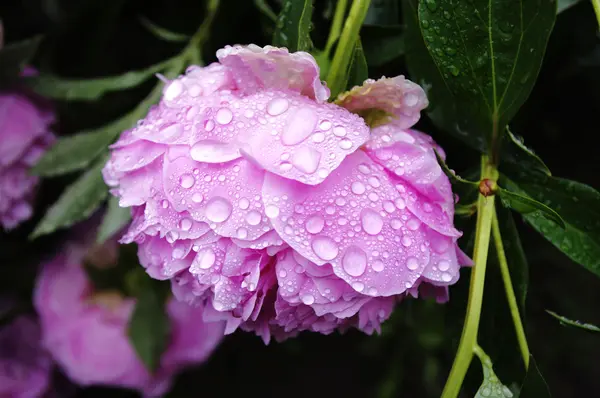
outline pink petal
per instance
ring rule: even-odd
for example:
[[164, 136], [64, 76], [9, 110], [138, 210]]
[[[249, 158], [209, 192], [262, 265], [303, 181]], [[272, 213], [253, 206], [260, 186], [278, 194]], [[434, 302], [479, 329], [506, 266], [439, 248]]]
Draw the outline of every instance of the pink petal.
[[358, 151], [346, 159], [321, 185], [310, 187], [270, 174], [264, 179], [263, 198], [265, 206], [278, 206], [279, 216], [271, 220], [277, 232], [298, 253], [317, 264], [331, 263], [335, 274], [349, 284], [357, 292], [371, 296], [385, 296], [402, 293], [418, 279], [430, 258], [425, 232], [419, 220], [413, 216], [400, 192], [391, 184], [385, 172], [362, 151]]
[[331, 93], [321, 82], [319, 78], [319, 68], [314, 58], [306, 52], [289, 53], [287, 49], [269, 46], [261, 47], [251, 44], [247, 46], [228, 46], [217, 51], [217, 57], [222, 65], [227, 66], [231, 71], [237, 84], [237, 88], [246, 94], [256, 92], [265, 89], [288, 89], [299, 93], [320, 103], [325, 102]]

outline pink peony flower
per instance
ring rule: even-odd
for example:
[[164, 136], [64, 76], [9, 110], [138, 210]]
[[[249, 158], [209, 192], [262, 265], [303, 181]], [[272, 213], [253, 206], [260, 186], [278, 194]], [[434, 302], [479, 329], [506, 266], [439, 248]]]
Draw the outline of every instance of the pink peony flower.
[[31, 203], [38, 178], [29, 174], [30, 167], [34, 165], [55, 138], [49, 127], [54, 122], [55, 117], [46, 104], [42, 104], [39, 99], [23, 91], [0, 93], [0, 224], [6, 229], [11, 229], [29, 218], [32, 213]]
[[[217, 52], [218, 62], [204, 68], [194, 67], [165, 87], [162, 100], [136, 127], [123, 133], [112, 147], [112, 156], [103, 170], [104, 177], [123, 207], [132, 207], [133, 222], [121, 242], [138, 242], [140, 262], [154, 279], [170, 279], [175, 297], [192, 304], [207, 301], [204, 318], [227, 320], [226, 334], [239, 328], [257, 332], [267, 343], [272, 335], [280, 340], [306, 330], [324, 333], [356, 327], [367, 333], [380, 330], [380, 323], [388, 318], [396, 302], [406, 295], [431, 294], [440, 301], [447, 300], [447, 287], [458, 280], [460, 265], [470, 263], [455, 244], [461, 233], [453, 227], [454, 199], [449, 182], [436, 161], [433, 147], [442, 152], [427, 135], [410, 129], [427, 103], [423, 89], [402, 77], [369, 81], [337, 99], [338, 105], [325, 102], [330, 92], [320, 81], [316, 61], [306, 52], [289, 53], [286, 49], [251, 45], [227, 47]], [[360, 115], [368, 120], [379, 117], [370, 129]]]
[[39, 326], [32, 318], [25, 316], [20, 316], [9, 324], [0, 327], [0, 397], [23, 398], [33, 398], [41, 396], [48, 388], [50, 381], [52, 363], [50, 357], [41, 345], [41, 338]]
[[124, 298], [117, 293], [95, 292], [81, 264], [82, 258], [75, 259], [72, 252], [69, 257], [63, 254], [43, 266], [37, 282], [34, 301], [41, 320], [44, 345], [71, 380], [82, 385], [106, 385], [140, 390], [146, 396], [159, 396], [167, 390], [174, 375], [186, 365], [199, 364], [206, 360], [223, 337], [224, 323], [205, 323], [201, 317], [202, 307], [192, 307], [176, 300], [170, 300], [166, 306], [171, 323], [171, 334], [167, 349], [163, 354], [159, 368], [154, 374], [150, 374], [136, 354], [127, 336], [126, 329], [136, 301], [131, 298]]

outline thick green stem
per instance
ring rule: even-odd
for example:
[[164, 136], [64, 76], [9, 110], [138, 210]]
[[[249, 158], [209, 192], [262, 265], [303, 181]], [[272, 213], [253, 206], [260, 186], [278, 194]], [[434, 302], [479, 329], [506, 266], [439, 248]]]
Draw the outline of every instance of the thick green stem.
[[337, 3], [332, 25], [328, 39], [326, 45], [324, 52], [327, 59], [329, 57], [331, 49], [340, 36], [342, 27], [343, 19], [345, 15], [347, 6], [347, 0], [339, 0]]
[[[442, 394], [442, 398], [453, 398], [457, 397], [477, 346], [477, 338], [482, 305], [487, 261], [494, 210], [495, 195], [485, 197], [480, 193], [477, 205], [477, 219], [475, 243], [473, 258], [474, 262], [471, 278], [467, 308], [467, 312], [459, 346], [453, 365]], [[495, 166], [489, 162], [489, 158], [485, 154], [482, 158], [482, 168], [481, 179], [495, 182], [498, 177], [498, 172]]]
[[326, 80], [331, 91], [334, 96], [344, 90], [345, 78], [347, 71], [359, 33], [361, 26], [366, 16], [371, 0], [354, 0], [347, 19], [346, 20], [332, 62], [328, 75]]
[[592, 2], [596, 16], [599, 26], [600, 24], [600, 0], [592, 0]]
[[503, 281], [508, 302], [518, 342], [525, 366], [527, 370], [529, 366], [530, 353], [522, 321], [520, 315], [515, 294], [512, 283], [501, 235], [496, 212], [494, 208], [492, 224], [492, 232]]

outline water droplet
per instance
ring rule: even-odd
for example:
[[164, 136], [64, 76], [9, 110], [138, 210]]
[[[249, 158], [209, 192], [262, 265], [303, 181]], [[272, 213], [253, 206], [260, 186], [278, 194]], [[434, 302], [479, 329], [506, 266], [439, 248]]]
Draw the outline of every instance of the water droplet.
[[441, 260], [437, 265], [437, 266], [440, 271], [446, 271], [450, 268], [450, 264], [449, 262], [445, 260]]
[[447, 273], [443, 273], [441, 276], [442, 281], [445, 282], [449, 282], [453, 279], [452, 278], [451, 274]]
[[342, 261], [342, 265], [345, 271], [351, 276], [358, 277], [365, 273], [367, 262], [367, 255], [363, 250], [358, 247], [354, 246], [350, 246], [345, 252]]
[[460, 70], [454, 65], [450, 65], [448, 69], [449, 69], [449, 71], [452, 75], [453, 76], [457, 77], [460, 73]]
[[340, 141], [338, 145], [342, 149], [348, 150], [352, 148], [353, 144], [351, 143], [353, 142], [348, 139], [344, 139]]
[[434, 0], [425, 0], [425, 3], [428, 9], [432, 12], [436, 12], [438, 5], [437, 7], [437, 2]]
[[306, 230], [310, 233], [312, 234], [316, 234], [322, 231], [322, 230], [324, 226], [324, 220], [321, 216], [317, 215], [313, 215], [307, 219], [305, 225]]
[[199, 268], [204, 269], [208, 269], [213, 266], [216, 260], [216, 257], [214, 251], [210, 249], [204, 249], [198, 253], [195, 260], [198, 264]]
[[404, 200], [401, 198], [397, 198], [395, 201], [395, 203], [396, 207], [400, 210], [402, 210], [406, 208], [406, 204]]
[[267, 105], [267, 113], [273, 116], [276, 116], [282, 114], [288, 110], [289, 106], [289, 101], [283, 98], [278, 98], [271, 100]]
[[178, 124], [171, 124], [171, 125], [164, 127], [160, 132], [161, 136], [166, 139], [173, 139], [179, 137], [183, 131], [182, 125]]
[[207, 219], [213, 222], [222, 222], [228, 219], [231, 214], [232, 210], [232, 206], [230, 202], [224, 198], [220, 197], [215, 197], [210, 199], [206, 205], [206, 215]]
[[287, 275], [287, 271], [283, 269], [279, 271], [279, 277], [281, 278], [285, 278]]
[[172, 257], [175, 259], [180, 259], [184, 257], [186, 253], [185, 246], [181, 244], [177, 244], [173, 249], [172, 253]]
[[236, 234], [238, 238], [242, 239], [246, 239], [248, 235], [248, 230], [245, 228], [243, 227], [241, 227], [237, 229]]
[[204, 199], [202, 194], [198, 193], [194, 193], [192, 196], [192, 201], [195, 203], [201, 203], [203, 200]]
[[363, 291], [365, 287], [364, 283], [360, 282], [361, 281], [356, 281], [351, 284], [352, 288], [358, 292], [362, 292]]
[[391, 228], [395, 230], [397, 230], [401, 228], [402, 226], [402, 222], [398, 219], [392, 219], [390, 223]]
[[332, 125], [330, 121], [328, 120], [324, 120], [319, 123], [319, 128], [324, 131], [328, 130], [330, 129]]
[[289, 118], [283, 132], [281, 139], [282, 143], [289, 146], [298, 144], [306, 139], [314, 130], [318, 121], [318, 116], [314, 111], [308, 108], [300, 108]]
[[252, 210], [254, 211], [250, 211], [246, 216], [246, 220], [248, 223], [249, 224], [253, 226], [258, 225], [261, 221], [261, 215], [259, 212]]
[[414, 231], [418, 229], [421, 223], [418, 219], [414, 218], [412, 218], [406, 222], [408, 223], [406, 224], [408, 229]]
[[365, 185], [361, 182], [360, 181], [356, 181], [352, 183], [351, 188], [352, 192], [355, 194], [360, 195], [364, 193], [366, 189]]
[[292, 164], [299, 170], [305, 173], [310, 174], [314, 174], [318, 167], [321, 157], [321, 153], [317, 150], [308, 146], [304, 146], [297, 149], [292, 160]]
[[190, 148], [190, 155], [195, 161], [209, 163], [222, 163], [237, 159], [241, 157], [240, 151], [236, 146], [212, 140], [204, 140], [196, 143]]
[[322, 133], [315, 133], [312, 137], [313, 142], [318, 143], [320, 143], [324, 141], [325, 139], [325, 135]]
[[405, 247], [409, 247], [412, 243], [412, 239], [411, 238], [407, 236], [403, 236], [401, 240], [401, 242]]
[[310, 294], [306, 294], [301, 297], [301, 301], [306, 305], [312, 305], [315, 301], [315, 300], [314, 296]]
[[180, 182], [181, 187], [188, 189], [192, 187], [195, 183], [195, 178], [190, 174], [183, 174], [180, 178], [179, 182]]
[[407, 267], [408, 269], [413, 271], [417, 269], [418, 269], [419, 266], [417, 258], [410, 256], [407, 260]]
[[217, 112], [215, 118], [216, 122], [222, 125], [226, 125], [230, 123], [233, 119], [233, 115], [232, 111], [228, 108], [220, 108]]
[[384, 270], [384, 262], [380, 260], [376, 260], [372, 263], [372, 267], [375, 272], [380, 272]]
[[238, 205], [240, 209], [245, 210], [249, 208], [250, 203], [248, 199], [244, 197], [239, 200]]
[[346, 135], [346, 130], [344, 127], [340, 126], [336, 126], [335, 128], [334, 126], [333, 132], [335, 136], [342, 137]]
[[365, 174], [365, 175], [370, 173], [370, 171], [369, 167], [365, 164], [361, 164], [358, 166], [358, 170], [362, 173]]
[[383, 206], [384, 210], [389, 213], [393, 213], [396, 209], [394, 205], [391, 201], [384, 201]]
[[368, 182], [372, 187], [376, 188], [380, 187], [381, 184], [379, 179], [377, 177], [373, 176], [371, 177], [369, 177]]
[[191, 222], [193, 221], [188, 218], [184, 218], [180, 221], [179, 225], [180, 229], [184, 231], [189, 231], [191, 228], [193, 223]]
[[333, 239], [323, 236], [317, 236], [312, 240], [311, 245], [312, 249], [317, 256], [323, 260], [328, 261], [332, 260], [337, 257], [339, 249], [338, 246]]
[[265, 214], [270, 218], [275, 218], [279, 215], [280, 211], [278, 207], [274, 205], [267, 205], [265, 208]]
[[214, 121], [210, 120], [206, 120], [204, 124], [204, 129], [208, 132], [212, 131], [214, 129], [215, 125]]
[[361, 223], [365, 232], [371, 235], [376, 235], [380, 233], [382, 229], [383, 225], [383, 220], [379, 214], [373, 210], [369, 209], [364, 209], [361, 213]]

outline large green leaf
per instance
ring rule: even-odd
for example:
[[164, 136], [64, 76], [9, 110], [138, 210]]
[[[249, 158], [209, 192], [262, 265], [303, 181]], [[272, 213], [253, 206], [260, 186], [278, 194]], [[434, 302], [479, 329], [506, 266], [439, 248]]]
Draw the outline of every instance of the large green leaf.
[[[165, 307], [168, 292], [165, 288], [165, 283], [151, 279], [146, 275], [135, 279], [141, 283], [137, 286], [138, 291], [135, 309], [129, 322], [128, 333], [129, 338], [138, 356], [150, 371], [154, 371], [159, 366], [161, 356], [167, 346], [170, 329], [170, 325], [168, 316]], [[144, 273], [140, 266], [138, 273]]]
[[497, 192], [501, 200], [503, 205], [525, 215], [531, 215], [536, 212], [557, 224], [560, 227], [564, 229], [566, 226], [564, 221], [559, 214], [544, 204], [536, 201], [527, 196], [516, 193], [509, 190], [498, 187]]
[[496, 206], [498, 224], [502, 239], [504, 251], [508, 265], [512, 282], [522, 318], [525, 316], [525, 306], [528, 288], [529, 278], [529, 271], [528, 264], [512, 214], [508, 209], [500, 205]]
[[8, 79], [17, 77], [36, 52], [42, 39], [42, 36], [36, 36], [29, 39], [7, 45], [3, 47], [0, 44], [0, 79]]
[[32, 170], [34, 174], [42, 176], [54, 176], [64, 174], [84, 168], [90, 164], [121, 132], [130, 128], [147, 113], [150, 106], [158, 101], [162, 92], [162, 84], [158, 84], [146, 98], [134, 109], [122, 117], [98, 128], [82, 132], [74, 136], [59, 139], [45, 154], [38, 162]]
[[525, 170], [514, 173], [512, 181], [502, 175], [500, 183], [512, 191], [524, 194], [556, 211], [566, 223], [566, 229], [558, 228], [555, 223], [534, 213], [524, 215], [527, 222], [569, 257], [600, 277], [600, 193], [591, 187], [582, 183]]
[[97, 161], [95, 165], [86, 172], [65, 190], [57, 201], [49, 209], [32, 234], [30, 238], [35, 238], [45, 234], [49, 234], [60, 228], [68, 227], [76, 223], [89, 217], [101, 204], [107, 196], [108, 190], [103, 180], [101, 172], [106, 160], [105, 155]]
[[423, 0], [418, 4], [418, 18], [425, 43], [437, 67], [437, 73], [453, 96], [445, 100], [452, 103], [463, 117], [459, 129], [474, 134], [484, 135], [486, 146], [494, 145], [493, 151], [499, 150], [494, 146], [499, 143], [505, 127], [527, 98], [534, 84], [541, 65], [547, 42], [555, 20], [556, 3], [549, 0], [483, 0], [457, 1]]
[[105, 214], [104, 215], [102, 223], [99, 228], [96, 242], [100, 244], [104, 242], [128, 224], [131, 219], [131, 209], [129, 208], [119, 206], [119, 199], [116, 197], [111, 197], [108, 202], [108, 206]]
[[175, 57], [151, 66], [145, 69], [137, 71], [131, 71], [120, 75], [101, 78], [71, 80], [49, 75], [42, 75], [28, 80], [28, 84], [38, 93], [46, 97], [67, 101], [80, 100], [91, 101], [96, 100], [108, 92], [124, 90], [135, 87], [152, 77], [156, 74], [163, 71], [177, 61], [177, 57]]
[[282, 5], [282, 9], [277, 20], [277, 26], [273, 38], [273, 45], [281, 47], [287, 47], [291, 52], [300, 51], [310, 51], [313, 45], [310, 36], [311, 21], [313, 8], [312, 4], [312, 0], [285, 0]]
[[531, 170], [535, 170], [550, 176], [551, 172], [539, 156], [535, 154], [532, 150], [525, 145], [521, 138], [515, 136], [507, 127], [506, 132], [506, 138], [503, 142], [500, 169], [502, 172], [503, 168], [503, 163], [507, 163], [511, 165], [518, 165], [519, 169], [524, 168]]

